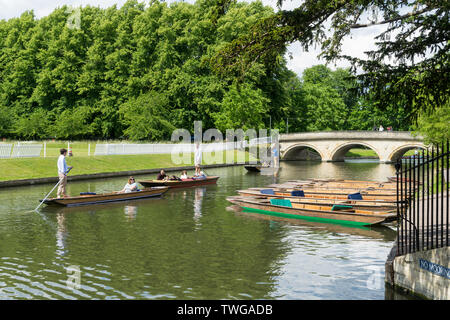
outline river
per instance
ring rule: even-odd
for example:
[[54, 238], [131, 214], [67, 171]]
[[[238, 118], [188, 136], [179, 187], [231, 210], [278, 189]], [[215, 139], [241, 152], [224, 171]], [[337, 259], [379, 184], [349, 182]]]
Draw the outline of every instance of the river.
[[[235, 190], [294, 179], [315, 178], [344, 178], [366, 180], [383, 180], [394, 174], [394, 166], [375, 162], [353, 161], [342, 163], [301, 162], [281, 162], [282, 169], [277, 177], [246, 173], [245, 167], [239, 166], [206, 170], [208, 175], [220, 175], [217, 186], [168, 191], [162, 198], [74, 208], [54, 208], [43, 206], [38, 213], [32, 211], [53, 185], [47, 185], [0, 189], [0, 299], [385, 299], [387, 293], [384, 283], [384, 264], [395, 239], [395, 225], [367, 229], [300, 221], [273, 220], [230, 210], [226, 197], [237, 194]], [[127, 177], [69, 182], [68, 191], [72, 196], [86, 191], [97, 193], [122, 189]], [[79, 286], [68, 285], [68, 281], [74, 274], [79, 275]], [[137, 181], [151, 176], [138, 176]]]

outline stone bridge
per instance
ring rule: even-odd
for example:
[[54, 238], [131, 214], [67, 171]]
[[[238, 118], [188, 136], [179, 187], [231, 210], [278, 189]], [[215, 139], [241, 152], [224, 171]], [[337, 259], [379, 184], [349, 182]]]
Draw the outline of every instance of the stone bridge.
[[346, 153], [353, 148], [367, 147], [375, 152], [381, 162], [386, 163], [394, 162], [401, 157], [409, 150], [418, 148], [427, 149], [421, 136], [414, 137], [410, 132], [398, 131], [330, 131], [326, 132], [315, 132], [284, 134], [280, 134], [280, 160], [302, 160], [314, 158], [320, 160], [328, 162], [333, 161], [343, 161]]

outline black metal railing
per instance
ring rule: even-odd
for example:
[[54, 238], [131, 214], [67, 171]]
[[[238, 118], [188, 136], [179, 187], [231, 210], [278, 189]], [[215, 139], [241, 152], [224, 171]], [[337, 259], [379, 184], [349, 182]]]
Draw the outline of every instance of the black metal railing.
[[449, 142], [433, 146], [410, 157], [399, 159], [396, 164], [397, 196], [397, 215], [398, 219], [397, 230], [397, 256], [413, 252], [449, 246]]

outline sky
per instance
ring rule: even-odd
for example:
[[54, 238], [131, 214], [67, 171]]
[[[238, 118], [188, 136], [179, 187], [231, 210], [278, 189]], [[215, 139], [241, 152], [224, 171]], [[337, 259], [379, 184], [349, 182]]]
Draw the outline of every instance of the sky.
[[[0, 0], [0, 19], [7, 19], [20, 16], [24, 11], [33, 9], [37, 18], [45, 16], [52, 12], [55, 8], [63, 5], [80, 6], [90, 5], [105, 8], [112, 6], [116, 3], [120, 8], [127, 0]], [[380, 27], [372, 27], [353, 31], [351, 38], [347, 38], [343, 44], [343, 53], [361, 58], [365, 57], [364, 52], [375, 48], [375, 43], [374, 36], [380, 32]], [[291, 54], [292, 60], [286, 55], [288, 68], [295, 72], [301, 77], [303, 70], [317, 64], [324, 64], [325, 62], [317, 58], [320, 48], [311, 48], [308, 52], [304, 52], [298, 43], [295, 42], [288, 46], [288, 50]], [[282, 8], [284, 10], [289, 10], [298, 6], [299, 1], [286, 0]], [[349, 63], [345, 61], [339, 61], [335, 64], [327, 65], [333, 69], [340, 67], [348, 67]], [[276, 0], [261, 0], [266, 5], [271, 5], [277, 12]], [[167, 0], [168, 3], [174, 2], [178, 0]], [[194, 0], [186, 0], [186, 2], [194, 2]]]

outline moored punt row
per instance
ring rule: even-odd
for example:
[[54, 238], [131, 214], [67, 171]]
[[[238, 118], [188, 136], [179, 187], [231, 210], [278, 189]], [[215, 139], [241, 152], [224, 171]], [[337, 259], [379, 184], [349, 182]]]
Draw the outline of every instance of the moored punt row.
[[303, 219], [320, 222], [339, 223], [356, 226], [371, 225], [396, 220], [397, 216], [397, 202], [408, 199], [397, 199], [396, 190], [389, 187], [393, 184], [368, 181], [339, 180], [328, 181], [320, 180], [292, 180], [282, 184], [274, 184], [261, 188], [251, 188], [244, 190], [238, 190], [239, 196], [227, 198], [230, 202], [241, 207], [243, 211], [294, 219]]
[[290, 180], [285, 183], [291, 185], [299, 185], [319, 187], [338, 188], [370, 188], [388, 190], [396, 190], [396, 183], [390, 182], [365, 182], [357, 181], [359, 182], [344, 181], [346, 180], [340, 181], [325, 182], [315, 181]]
[[158, 197], [165, 193], [168, 189], [168, 187], [153, 187], [143, 189], [143, 190], [125, 193], [114, 192], [112, 193], [97, 194], [93, 193], [82, 194], [79, 196], [75, 196], [60, 198], [55, 198], [47, 199], [43, 202], [48, 205], [69, 206], [76, 206], [96, 204], [106, 203], [113, 202], [131, 200], [141, 199], [153, 197]]
[[387, 195], [396, 194], [396, 189], [378, 189], [370, 187], [366, 188], [339, 187], [314, 186], [299, 186], [291, 184], [273, 184], [268, 186], [274, 188], [278, 189], [291, 190], [295, 190], [302, 189], [300, 190], [323, 191], [327, 191], [334, 192], [339, 191], [351, 193], [354, 192], [363, 191], [372, 194], [385, 194]]
[[258, 191], [263, 194], [272, 194], [280, 196], [287, 196], [294, 195], [298, 192], [301, 192], [303, 197], [312, 198], [341, 199], [349, 199], [349, 195], [355, 195], [353, 198], [356, 200], [379, 200], [396, 201], [396, 193], [376, 193], [368, 191], [354, 190], [327, 190], [305, 189], [307, 188], [300, 189], [296, 189], [272, 188], [268, 189], [262, 188], [251, 188], [248, 190]]
[[397, 208], [396, 201], [380, 200], [368, 200], [340, 199], [335, 199], [316, 197], [308, 197], [289, 194], [290, 195], [264, 194], [257, 190], [246, 189], [248, 190], [238, 190], [239, 195], [246, 197], [250, 197], [272, 199], [282, 198], [283, 199], [288, 199], [292, 202], [314, 205], [351, 205], [355, 208], [363, 209], [376, 210], [392, 210]]
[[396, 219], [396, 210], [384, 211], [362, 210], [354, 208], [351, 206], [342, 206], [336, 205], [332, 206], [326, 205], [311, 205], [300, 203], [292, 202], [288, 199], [269, 199], [253, 197], [234, 196], [226, 198], [230, 202], [241, 207], [246, 211], [263, 214], [295, 219], [302, 219], [320, 222], [344, 224], [354, 226], [361, 226], [374, 225], [394, 220]]

